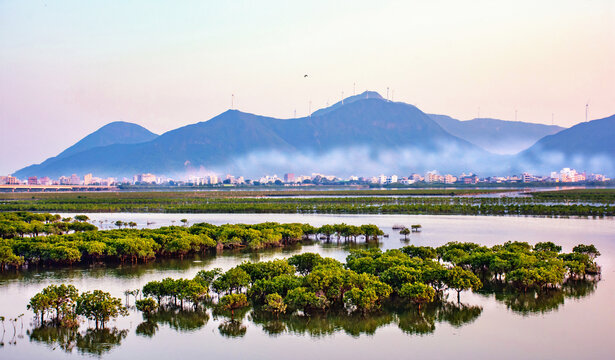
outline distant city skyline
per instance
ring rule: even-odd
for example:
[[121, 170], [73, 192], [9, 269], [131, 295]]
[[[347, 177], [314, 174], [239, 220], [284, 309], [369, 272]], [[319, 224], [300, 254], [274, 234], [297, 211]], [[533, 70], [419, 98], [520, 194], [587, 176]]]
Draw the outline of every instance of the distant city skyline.
[[425, 112], [448, 115], [461, 120], [482, 117], [550, 124], [568, 127], [585, 120], [585, 105], [589, 104], [589, 120], [615, 114], [615, 2], [607, 0], [590, 2], [574, 1], [461, 2], [443, 1], [410, 3], [391, 1], [356, 1], [351, 3], [320, 1], [301, 3], [277, 1], [255, 2], [114, 2], [94, 3], [75, 1], [37, 2], [0, 1], [0, 141], [6, 150], [0, 157], [0, 174], [5, 174], [55, 155], [107, 123], [119, 120], [137, 123], [158, 134], [181, 126], [209, 119], [231, 107], [232, 95], [234, 108], [256, 114], [284, 118], [307, 116], [310, 102], [312, 111], [364, 90], [374, 90], [397, 101], [412, 103]]

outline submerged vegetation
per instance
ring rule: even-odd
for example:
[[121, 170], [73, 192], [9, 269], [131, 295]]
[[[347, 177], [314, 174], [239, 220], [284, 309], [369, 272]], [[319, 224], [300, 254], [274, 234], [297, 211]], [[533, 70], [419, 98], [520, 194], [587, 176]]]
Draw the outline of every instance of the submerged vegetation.
[[[283, 224], [272, 222], [250, 225], [238, 224], [217, 226], [205, 223], [201, 223], [190, 226], [173, 226], [156, 229], [122, 229], [97, 231], [94, 225], [81, 221], [65, 222], [57, 215], [22, 212], [0, 213], [0, 270], [7, 268], [18, 268], [24, 264], [65, 264], [110, 262], [147, 262], [158, 257], [173, 257], [182, 258], [187, 255], [208, 253], [217, 250], [246, 248], [252, 250], [290, 245], [306, 240], [321, 238], [328, 240], [333, 236], [343, 237], [345, 241], [355, 241], [361, 236], [368, 241], [375, 240], [384, 233], [377, 226], [368, 224], [357, 226], [343, 224], [325, 225], [317, 228], [310, 225], [297, 223]], [[58, 227], [67, 228], [66, 232], [58, 230]]]
[[121, 299], [113, 297], [107, 292], [100, 290], [96, 290], [79, 294], [79, 291], [72, 285], [60, 284], [62, 285], [49, 285], [31, 298], [27, 308], [35, 313], [35, 320], [42, 326], [75, 327], [79, 326], [79, 317], [94, 321], [96, 329], [105, 328], [105, 324], [110, 320], [119, 316], [127, 316], [127, 310], [121, 303]]
[[[593, 189], [570, 191], [534, 192], [530, 196], [518, 197], [508, 196], [505, 190], [385, 190], [363, 191], [359, 190], [333, 191], [289, 191], [267, 192], [231, 191], [175, 192], [141, 192], [58, 194], [0, 194], [0, 211], [109, 212], [200, 213], [293, 213], [346, 214], [447, 214], [470, 215], [520, 215], [543, 216], [594, 216], [599, 217], [615, 215], [615, 189]], [[479, 197], [479, 193], [490, 196]]]
[[[276, 335], [284, 332], [319, 337], [342, 331], [349, 335], [373, 334], [379, 328], [393, 323], [406, 334], [420, 335], [434, 332], [438, 323], [447, 323], [456, 328], [471, 323], [481, 315], [482, 307], [461, 302], [461, 293], [470, 290], [481, 296], [493, 296], [513, 312], [524, 315], [555, 310], [568, 298], [581, 298], [595, 291], [600, 269], [594, 260], [601, 254], [593, 245], [576, 245], [570, 253], [563, 253], [561, 247], [551, 242], [538, 243], [532, 246], [524, 242], [513, 242], [487, 247], [472, 243], [453, 242], [438, 247], [410, 246], [384, 251], [376, 248], [351, 250], [344, 263], [313, 253], [302, 253], [285, 259], [257, 262], [244, 262], [226, 271], [217, 268], [199, 271], [192, 279], [167, 278], [146, 283], [141, 289], [126, 291], [126, 307], [109, 293], [98, 290], [81, 293], [71, 284], [49, 285], [31, 298], [27, 308], [35, 314], [34, 328], [27, 331], [30, 341], [48, 344], [50, 348], [71, 352], [75, 348], [81, 353], [101, 355], [120, 345], [129, 331], [107, 326], [111, 319], [126, 315], [130, 295], [136, 299], [134, 309], [142, 313], [143, 320], [135, 329], [136, 335], [153, 338], [162, 324], [181, 332], [195, 331], [207, 325], [212, 317], [219, 322], [217, 328], [220, 335], [227, 337], [243, 337], [248, 329], [243, 322], [246, 318], [267, 334]], [[79, 327], [88, 319], [86, 330]], [[452, 293], [456, 301], [448, 299]], [[17, 319], [12, 319], [15, 330]]]
[[303, 253], [289, 258], [256, 263], [245, 262], [224, 272], [218, 269], [200, 271], [193, 279], [166, 279], [147, 283], [142, 291], [147, 300], [147, 310], [143, 310], [146, 317], [161, 309], [179, 306], [183, 309], [186, 304], [195, 309], [207, 303], [220, 312], [229, 312], [233, 318], [235, 312], [252, 305], [257, 309], [278, 316], [285, 313], [310, 314], [342, 310], [364, 314], [376, 311], [385, 304], [396, 303], [415, 304], [420, 310], [423, 305], [443, 301], [445, 291], [450, 290], [456, 292], [457, 302], [461, 302], [460, 293], [466, 290], [478, 291], [485, 283], [492, 287], [514, 289], [517, 293], [561, 291], [567, 283], [598, 274], [600, 270], [594, 260], [600, 254], [593, 245], [577, 245], [571, 253], [561, 253], [561, 247], [551, 243], [539, 243], [534, 246], [521, 242], [509, 242], [489, 248], [475, 244], [453, 242], [437, 248], [410, 246], [384, 252], [378, 249], [352, 250], [344, 263], [312, 253]]

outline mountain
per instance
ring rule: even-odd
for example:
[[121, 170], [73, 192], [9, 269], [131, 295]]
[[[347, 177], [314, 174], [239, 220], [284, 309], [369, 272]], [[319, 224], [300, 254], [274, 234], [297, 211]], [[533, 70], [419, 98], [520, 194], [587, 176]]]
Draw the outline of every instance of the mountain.
[[546, 136], [528, 149], [520, 153], [518, 157], [519, 163], [529, 170], [538, 171], [552, 171], [567, 167], [574, 168], [578, 170], [597, 173], [615, 174], [615, 118], [615, 114], [609, 117], [581, 123], [550, 136]]
[[447, 132], [431, 118], [414, 106], [385, 100], [376, 93], [363, 93], [303, 118], [283, 120], [230, 110], [209, 120], [172, 130], [150, 141], [136, 144], [116, 144], [97, 147], [20, 170], [15, 174], [20, 177], [31, 175], [57, 176], [74, 173], [81, 174], [90, 172], [99, 176], [130, 176], [136, 173], [148, 172], [172, 176], [207, 173], [211, 171], [249, 176], [287, 172], [310, 173], [314, 171], [333, 173], [337, 175], [386, 173], [415, 171], [420, 172], [437, 168], [441, 171], [459, 172], [485, 168], [490, 163], [502, 164], [501, 157], [497, 158], [475, 145]]
[[515, 154], [531, 146], [537, 141], [545, 136], [554, 134], [564, 129], [558, 126], [530, 123], [518, 121], [510, 121], [487, 118], [477, 118], [465, 121], [461, 121], [445, 115], [428, 114], [428, 115], [447, 131], [452, 134], [479, 146], [493, 153], [502, 154]]
[[39, 165], [32, 165], [15, 173], [18, 175], [22, 172], [27, 173], [39, 168], [44, 168], [50, 164], [55, 163], [61, 159], [67, 158], [73, 155], [95, 148], [118, 144], [134, 144], [151, 141], [159, 136], [151, 132], [145, 128], [137, 124], [120, 121], [116, 121], [105, 125], [94, 132], [88, 135], [56, 156], [48, 159]]
[[115, 144], [133, 144], [145, 142], [155, 139], [158, 135], [151, 132], [145, 128], [137, 124], [120, 121], [116, 121], [108, 124], [100, 128], [82, 139], [55, 157], [61, 158], [97, 147], [105, 146]]

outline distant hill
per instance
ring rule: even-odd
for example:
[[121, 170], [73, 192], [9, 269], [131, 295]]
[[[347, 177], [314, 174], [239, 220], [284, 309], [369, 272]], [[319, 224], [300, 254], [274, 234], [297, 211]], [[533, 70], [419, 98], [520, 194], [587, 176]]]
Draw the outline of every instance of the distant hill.
[[615, 175], [615, 115], [606, 118], [580, 123], [570, 128], [544, 138], [528, 149], [520, 153], [518, 157], [520, 165], [538, 171], [557, 170], [563, 167], [569, 167], [590, 172], [605, 173], [611, 176]]
[[94, 132], [88, 135], [56, 156], [48, 159], [40, 165], [33, 165], [23, 169], [15, 173], [16, 176], [22, 176], [21, 172], [28, 173], [39, 168], [44, 168], [50, 164], [58, 162], [61, 159], [67, 158], [75, 154], [83, 152], [94, 148], [117, 144], [135, 144], [150, 141], [159, 136], [137, 124], [120, 121], [116, 121], [103, 126]]
[[487, 118], [477, 118], [465, 121], [461, 121], [445, 115], [440, 115], [430, 114], [428, 115], [447, 131], [452, 134], [479, 146], [493, 153], [502, 154], [515, 154], [530, 147], [537, 141], [545, 136], [554, 134], [564, 129], [558, 126], [530, 123], [518, 121], [510, 121]]
[[120, 121], [116, 121], [105, 125], [82, 139], [55, 157], [61, 158], [93, 148], [115, 144], [133, 144], [145, 142], [155, 139], [158, 135], [137, 124]]
[[236, 110], [229, 110], [209, 120], [172, 130], [150, 141], [136, 144], [117, 144], [94, 148], [20, 170], [18, 176], [38, 175], [57, 176], [73, 173], [81, 174], [91, 172], [100, 176], [127, 176], [142, 172], [171, 175], [199, 174], [211, 171], [249, 176], [289, 172], [328, 172], [341, 175], [356, 174], [422, 172], [433, 169], [452, 172], [469, 171], [487, 165], [493, 156], [480, 148], [447, 132], [431, 118], [412, 105], [386, 101], [376, 93], [363, 93], [321, 111], [314, 112], [311, 117], [284, 120], [244, 113]]

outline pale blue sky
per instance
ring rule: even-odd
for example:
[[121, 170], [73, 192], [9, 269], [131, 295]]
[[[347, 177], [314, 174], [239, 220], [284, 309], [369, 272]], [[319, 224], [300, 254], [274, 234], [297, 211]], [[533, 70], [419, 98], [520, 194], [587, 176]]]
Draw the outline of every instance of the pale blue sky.
[[416, 104], [422, 111], [446, 114], [463, 120], [480, 116], [513, 119], [516, 108], [519, 120], [550, 124], [552, 112], [558, 125], [570, 126], [584, 119], [584, 104], [589, 101], [591, 119], [615, 114], [615, 0], [588, 1], [274, 1], [0, 1], [0, 143], [13, 151], [0, 154], [0, 173], [7, 173], [54, 155], [102, 125], [115, 120], [133, 121], [159, 133], [187, 124], [206, 120], [228, 109], [232, 92], [239, 110], [278, 117], [307, 114], [310, 99], [313, 110], [339, 100], [341, 93], [352, 95], [354, 82], [358, 92], [369, 88], [385, 95], [387, 86], [394, 91], [395, 100]]

